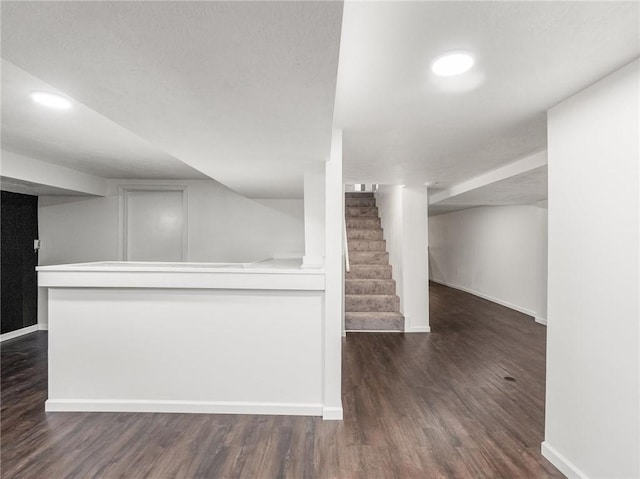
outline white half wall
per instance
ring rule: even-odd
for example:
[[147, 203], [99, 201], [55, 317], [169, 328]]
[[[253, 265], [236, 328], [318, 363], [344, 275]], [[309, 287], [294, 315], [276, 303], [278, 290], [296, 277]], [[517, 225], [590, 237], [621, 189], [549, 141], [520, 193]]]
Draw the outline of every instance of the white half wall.
[[543, 454], [569, 477], [602, 478], [640, 478], [640, 177], [639, 62], [635, 61], [554, 107], [548, 113], [549, 193], [549, 248], [546, 419]]
[[[41, 242], [39, 265], [46, 265], [100, 261], [121, 259], [120, 204], [120, 186], [183, 185], [188, 199], [187, 262], [250, 262], [275, 257], [302, 257], [304, 250], [304, 217], [302, 200], [248, 199], [214, 181], [206, 180], [177, 181], [173, 180], [109, 180], [108, 193], [103, 197], [39, 197], [39, 231]], [[46, 291], [41, 290], [39, 294], [39, 324], [47, 325]]]
[[546, 318], [547, 209], [535, 206], [486, 206], [430, 217], [429, 225], [430, 278], [434, 281], [475, 294], [542, 320]]
[[393, 273], [393, 277], [396, 281], [396, 290], [400, 300], [400, 309], [405, 317], [405, 332], [429, 332], [429, 308], [428, 285], [429, 276], [428, 237], [428, 194], [426, 186], [385, 185], [378, 188], [376, 198]]

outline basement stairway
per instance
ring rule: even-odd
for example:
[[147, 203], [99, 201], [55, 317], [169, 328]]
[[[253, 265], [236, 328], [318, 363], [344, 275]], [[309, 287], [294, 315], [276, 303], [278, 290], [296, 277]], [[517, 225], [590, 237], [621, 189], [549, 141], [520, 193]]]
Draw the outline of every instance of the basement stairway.
[[396, 294], [396, 285], [392, 277], [392, 268], [389, 262], [389, 255], [386, 251], [386, 242], [383, 238], [383, 231], [374, 194], [362, 192], [347, 192], [345, 199], [345, 214], [350, 270], [345, 276], [345, 330], [350, 331], [404, 331], [404, 318], [399, 309], [399, 298]]

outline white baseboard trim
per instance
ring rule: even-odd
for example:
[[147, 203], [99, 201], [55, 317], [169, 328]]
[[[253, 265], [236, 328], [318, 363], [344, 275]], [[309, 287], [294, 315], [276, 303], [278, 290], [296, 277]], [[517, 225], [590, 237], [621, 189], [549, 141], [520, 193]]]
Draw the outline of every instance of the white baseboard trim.
[[451, 283], [446, 282], [441, 280], [430, 278], [430, 281], [468, 293], [490, 301], [501, 305], [514, 310], [535, 318], [537, 314], [533, 311], [514, 304], [468, 288]]
[[38, 325], [34, 325], [26, 327], [13, 331], [5, 333], [0, 335], [0, 342], [12, 339], [34, 332], [38, 331]]
[[321, 404], [288, 403], [205, 401], [117, 400], [75, 399], [48, 399], [45, 403], [45, 411], [50, 412], [129, 412], [152, 413], [189, 413], [212, 414], [237, 414], [272, 415], [324, 416], [324, 410]]
[[556, 450], [545, 440], [541, 445], [541, 452], [543, 456], [565, 475], [570, 479], [588, 479], [588, 476], [581, 471]]
[[343, 411], [342, 407], [325, 407], [323, 409], [322, 416], [323, 420], [343, 420]]
[[347, 330], [344, 332], [349, 333], [403, 333], [406, 331], [398, 330]]
[[425, 333], [431, 332], [430, 327], [428, 326], [416, 326], [408, 328], [404, 331], [407, 333]]
[[44, 331], [48, 331], [48, 323], [46, 324], [38, 324], [38, 330]]
[[538, 316], [534, 317], [535, 322], [541, 324], [545, 326], [547, 325], [547, 320], [546, 318], [536, 317]]

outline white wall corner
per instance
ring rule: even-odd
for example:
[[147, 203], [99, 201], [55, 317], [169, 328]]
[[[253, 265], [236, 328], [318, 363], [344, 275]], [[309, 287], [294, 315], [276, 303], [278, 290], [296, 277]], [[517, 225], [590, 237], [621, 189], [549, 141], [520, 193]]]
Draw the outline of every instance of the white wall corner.
[[325, 165], [324, 191], [325, 277], [325, 303], [323, 323], [323, 380], [323, 418], [328, 419], [342, 420], [342, 352], [344, 283], [343, 278], [344, 270], [343, 261], [344, 239], [343, 229], [344, 207], [344, 188], [342, 174], [342, 130], [333, 129], [330, 158]]
[[570, 479], [589, 479], [588, 476], [581, 471], [565, 457], [556, 450], [546, 441], [541, 443], [541, 452], [543, 456], [565, 475]]
[[541, 324], [545, 326], [547, 325], [547, 320], [546, 318], [538, 317], [537, 316], [533, 319], [535, 319], [535, 322]]

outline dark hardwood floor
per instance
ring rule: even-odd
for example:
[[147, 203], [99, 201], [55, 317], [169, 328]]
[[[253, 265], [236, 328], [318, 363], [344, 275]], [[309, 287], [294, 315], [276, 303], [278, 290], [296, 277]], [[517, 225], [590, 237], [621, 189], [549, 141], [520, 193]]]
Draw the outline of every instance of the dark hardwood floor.
[[431, 334], [350, 333], [344, 342], [343, 398], [345, 418], [344, 422], [324, 422], [320, 418], [261, 416], [109, 413], [44, 413], [43, 406], [47, 393], [46, 333], [40, 332], [2, 343], [1, 469], [3, 478], [53, 479], [62, 478], [338, 478], [395, 479], [424, 478], [542, 478], [563, 476], [539, 454], [544, 422], [545, 329], [530, 318], [498, 305], [458, 291], [431, 284]]

